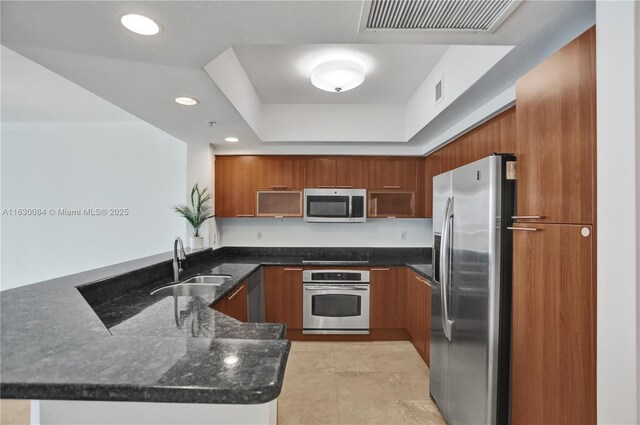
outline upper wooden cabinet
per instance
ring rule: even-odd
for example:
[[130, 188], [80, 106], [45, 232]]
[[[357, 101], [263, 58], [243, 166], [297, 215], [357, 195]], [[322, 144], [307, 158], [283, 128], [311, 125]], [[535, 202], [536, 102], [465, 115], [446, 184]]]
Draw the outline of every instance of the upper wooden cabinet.
[[253, 171], [258, 173], [257, 184], [257, 189], [276, 189], [280, 190], [289, 189], [304, 189], [305, 162], [304, 158], [292, 156], [261, 156], [260, 159], [258, 169]]
[[303, 191], [299, 190], [256, 190], [256, 217], [303, 217]]
[[416, 190], [416, 164], [417, 158], [413, 157], [377, 157], [370, 160], [369, 165], [368, 188], [373, 189], [397, 189]]
[[541, 216], [536, 222], [589, 224], [594, 223], [595, 191], [596, 105], [595, 28], [592, 28], [561, 49], [516, 82], [517, 107], [516, 112], [517, 136], [515, 146], [517, 161], [517, 216]]
[[427, 156], [424, 166], [425, 186], [425, 217], [432, 217], [433, 177], [439, 174], [481, 159], [495, 153], [514, 153], [516, 133], [516, 107], [512, 107], [498, 115], [450, 143]]
[[215, 215], [221, 217], [253, 217], [255, 214], [255, 201], [257, 180], [255, 171], [259, 165], [260, 157], [254, 156], [217, 156], [215, 163]]
[[367, 188], [368, 176], [368, 159], [360, 157], [316, 157], [307, 159], [305, 171], [305, 187], [314, 188]]

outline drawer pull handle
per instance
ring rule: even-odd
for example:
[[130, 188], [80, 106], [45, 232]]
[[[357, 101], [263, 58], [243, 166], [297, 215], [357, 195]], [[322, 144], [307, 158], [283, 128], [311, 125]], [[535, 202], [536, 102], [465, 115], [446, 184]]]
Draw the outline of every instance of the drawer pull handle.
[[240, 288], [237, 289], [232, 295], [227, 298], [229, 300], [233, 299], [244, 287], [244, 285], [241, 285]]
[[339, 186], [334, 186], [337, 188], [353, 188], [353, 186], [349, 185], [343, 185]]
[[254, 217], [254, 214], [238, 214], [237, 217]]
[[512, 216], [511, 218], [516, 220], [519, 219], [543, 219], [544, 217], [545, 216], [533, 215], [524, 215], [522, 216]]
[[391, 269], [389, 268], [371, 268], [371, 271], [388, 271]]
[[283, 268], [284, 271], [302, 271], [302, 268]]
[[316, 187], [321, 188], [334, 188], [337, 186], [328, 186], [324, 185], [320, 185]]
[[400, 186], [398, 185], [384, 185], [383, 188], [386, 189], [400, 189]]
[[507, 227], [507, 229], [512, 230], [530, 231], [534, 232], [539, 230], [540, 229], [533, 228], [515, 227]]

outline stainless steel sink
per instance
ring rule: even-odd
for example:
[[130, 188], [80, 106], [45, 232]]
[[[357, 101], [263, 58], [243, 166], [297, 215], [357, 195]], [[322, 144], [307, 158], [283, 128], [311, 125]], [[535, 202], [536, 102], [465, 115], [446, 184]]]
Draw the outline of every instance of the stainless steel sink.
[[220, 285], [226, 281], [226, 280], [231, 279], [231, 275], [199, 275], [188, 279], [181, 283], [184, 284], [213, 284]]
[[174, 283], [157, 288], [152, 291], [150, 295], [177, 296], [200, 296], [209, 294], [228, 280], [231, 279], [231, 275], [197, 275], [182, 282]]

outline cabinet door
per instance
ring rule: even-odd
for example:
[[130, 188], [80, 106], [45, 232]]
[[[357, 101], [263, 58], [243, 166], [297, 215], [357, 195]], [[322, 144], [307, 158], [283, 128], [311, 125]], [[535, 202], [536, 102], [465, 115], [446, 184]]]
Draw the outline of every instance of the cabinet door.
[[538, 231], [513, 230], [513, 302], [512, 357], [512, 421], [514, 425], [525, 424], [596, 424], [595, 303], [595, 290], [592, 279], [593, 267], [592, 261], [593, 239], [591, 235], [583, 236], [592, 231], [590, 226], [521, 223], [513, 225], [520, 228], [536, 229]]
[[415, 217], [415, 191], [387, 190], [373, 190], [368, 192], [368, 217], [377, 218], [402, 218]]
[[321, 157], [319, 158], [313, 158], [307, 159], [305, 169], [305, 187], [312, 188], [334, 188], [336, 185], [336, 158], [327, 158]]
[[256, 196], [256, 217], [303, 217], [303, 191], [299, 190], [288, 190], [284, 191], [272, 190], [258, 190]]
[[370, 328], [374, 329], [387, 328], [398, 328], [397, 313], [397, 298], [396, 268], [392, 267], [375, 267], [370, 269]]
[[305, 161], [303, 158], [292, 156], [276, 156], [274, 157], [264, 156], [260, 158], [260, 163], [256, 171], [254, 168], [253, 172], [258, 172], [258, 189], [300, 189], [304, 188], [304, 175]]
[[284, 323], [288, 329], [302, 329], [302, 268], [290, 267], [265, 267], [264, 272], [265, 314], [265, 321], [271, 323]]
[[542, 216], [540, 221], [550, 223], [593, 223], [595, 192], [596, 102], [595, 61], [595, 28], [591, 28], [517, 81], [516, 86], [517, 105], [516, 110], [517, 135], [515, 145], [517, 160], [517, 181], [518, 187], [517, 216]]
[[340, 157], [336, 159], [336, 176], [335, 185], [339, 188], [345, 188], [364, 189], [368, 187], [368, 172], [369, 162], [367, 158], [359, 157]]
[[259, 161], [258, 157], [252, 156], [233, 156], [229, 157], [221, 156], [217, 156], [215, 163], [215, 215], [219, 217], [254, 217], [255, 211], [256, 167]]
[[402, 189], [415, 190], [416, 186], [416, 157], [386, 157], [384, 158], [374, 158], [369, 161], [369, 188], [374, 189]]
[[238, 287], [231, 291], [232, 292], [213, 306], [218, 311], [236, 319], [242, 322], [247, 322], [248, 318], [248, 299], [247, 282], [243, 281]]

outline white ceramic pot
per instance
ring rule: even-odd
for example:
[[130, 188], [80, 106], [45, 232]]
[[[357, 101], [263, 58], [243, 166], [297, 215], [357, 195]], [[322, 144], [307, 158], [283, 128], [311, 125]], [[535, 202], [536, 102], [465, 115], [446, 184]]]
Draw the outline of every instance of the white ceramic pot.
[[204, 245], [204, 238], [202, 237], [198, 237], [192, 236], [190, 239], [190, 248], [193, 249], [202, 249]]

